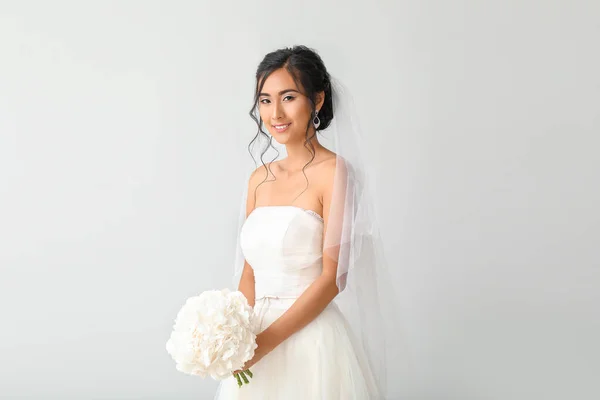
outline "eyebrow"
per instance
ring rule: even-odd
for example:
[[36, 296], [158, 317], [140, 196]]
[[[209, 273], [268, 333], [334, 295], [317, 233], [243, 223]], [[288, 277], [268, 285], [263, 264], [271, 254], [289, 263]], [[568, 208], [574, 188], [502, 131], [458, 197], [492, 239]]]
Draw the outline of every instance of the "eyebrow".
[[[286, 89], [281, 91], [277, 94], [282, 95], [289, 92], [292, 92], [301, 93], [294, 89]], [[270, 97], [270, 94], [266, 93], [260, 93], [259, 96], [263, 96]]]

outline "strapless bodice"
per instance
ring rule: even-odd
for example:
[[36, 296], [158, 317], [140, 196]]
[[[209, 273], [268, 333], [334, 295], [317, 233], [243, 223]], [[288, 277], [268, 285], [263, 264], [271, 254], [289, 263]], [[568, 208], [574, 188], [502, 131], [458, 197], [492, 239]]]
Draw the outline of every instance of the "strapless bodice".
[[257, 299], [266, 296], [297, 297], [322, 273], [323, 229], [323, 219], [315, 212], [294, 206], [264, 206], [255, 208], [249, 215], [242, 227], [240, 234], [240, 245], [247, 262], [253, 267], [255, 279], [255, 295]]

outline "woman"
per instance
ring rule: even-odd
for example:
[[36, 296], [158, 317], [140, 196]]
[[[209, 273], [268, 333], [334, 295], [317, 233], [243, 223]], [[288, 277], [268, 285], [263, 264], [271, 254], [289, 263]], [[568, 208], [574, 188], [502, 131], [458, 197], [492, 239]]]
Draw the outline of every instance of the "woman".
[[[263, 162], [267, 148], [262, 148], [261, 165], [249, 176], [238, 245], [242, 255], [238, 270], [240, 276], [238, 289], [244, 294], [261, 320], [255, 355], [243, 368], [252, 370], [253, 378], [239, 389], [234, 377], [222, 381], [215, 398], [219, 400], [242, 399], [296, 399], [359, 400], [383, 398], [378, 367], [386, 366], [369, 355], [369, 339], [382, 346], [383, 337], [370, 337], [361, 329], [363, 337], [358, 336], [334, 299], [343, 292], [351, 292], [351, 278], [361, 279], [366, 286], [375, 281], [373, 270], [362, 275], [349, 272], [358, 262], [357, 235], [360, 231], [358, 214], [370, 221], [366, 206], [357, 214], [359, 187], [356, 183], [356, 167], [349, 160], [323, 146], [316, 133], [327, 128], [334, 117], [333, 84], [321, 58], [314, 51], [303, 46], [277, 50], [266, 55], [257, 70], [255, 103], [251, 113], [258, 125], [257, 139], [275, 140], [286, 148], [287, 158]], [[357, 321], [362, 327], [366, 324], [381, 333], [383, 328], [370, 323], [368, 318]], [[374, 303], [364, 296], [359, 302], [373, 308]], [[373, 231], [361, 238], [372, 237]]]

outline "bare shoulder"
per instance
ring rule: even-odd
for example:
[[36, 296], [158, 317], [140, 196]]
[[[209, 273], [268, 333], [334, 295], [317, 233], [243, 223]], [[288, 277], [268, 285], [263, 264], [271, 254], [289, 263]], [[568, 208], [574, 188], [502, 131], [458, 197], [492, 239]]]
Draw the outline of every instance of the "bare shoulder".
[[333, 185], [336, 178], [336, 174], [345, 174], [346, 169], [344, 160], [333, 152], [333, 156], [324, 160], [320, 163], [318, 173], [316, 174], [318, 177], [319, 185], [321, 188], [321, 192], [325, 195], [329, 192], [333, 191]]
[[248, 185], [249, 189], [255, 189], [259, 184], [265, 180], [270, 173], [268, 169], [273, 163], [267, 163], [266, 165], [262, 165], [257, 168], [252, 172], [250, 176]]
[[333, 182], [334, 178], [336, 174], [347, 174], [346, 160], [344, 158], [333, 153], [333, 156], [323, 161], [320, 166], [319, 175], [322, 176], [325, 182], [329, 183]]
[[335, 155], [331, 157], [330, 157], [322, 162], [320, 165], [320, 169], [319, 174], [323, 176], [328, 179], [332, 178], [335, 174], [337, 161], [337, 157]]
[[261, 182], [264, 182], [268, 172], [267, 168], [265, 166], [261, 165], [253, 171], [248, 179], [247, 187], [246, 202], [246, 217], [250, 214], [255, 207], [255, 197], [256, 191]]

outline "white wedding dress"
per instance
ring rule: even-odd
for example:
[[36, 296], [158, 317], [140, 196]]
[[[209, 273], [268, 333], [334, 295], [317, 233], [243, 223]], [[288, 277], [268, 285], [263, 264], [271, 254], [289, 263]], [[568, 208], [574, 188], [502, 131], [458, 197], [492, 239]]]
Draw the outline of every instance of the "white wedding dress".
[[[230, 377], [220, 382], [215, 400], [251, 399], [256, 400], [367, 400], [379, 398], [375, 382], [367, 361], [345, 319], [334, 300], [308, 325], [291, 336], [263, 358], [252, 367], [253, 378], [239, 389], [236, 378]], [[311, 283], [320, 275], [322, 268], [323, 219], [315, 212], [294, 206], [266, 206], [255, 208], [245, 221], [240, 233], [240, 244], [247, 262], [254, 268], [256, 301], [255, 310], [260, 319], [260, 331], [265, 329], [287, 310]]]

